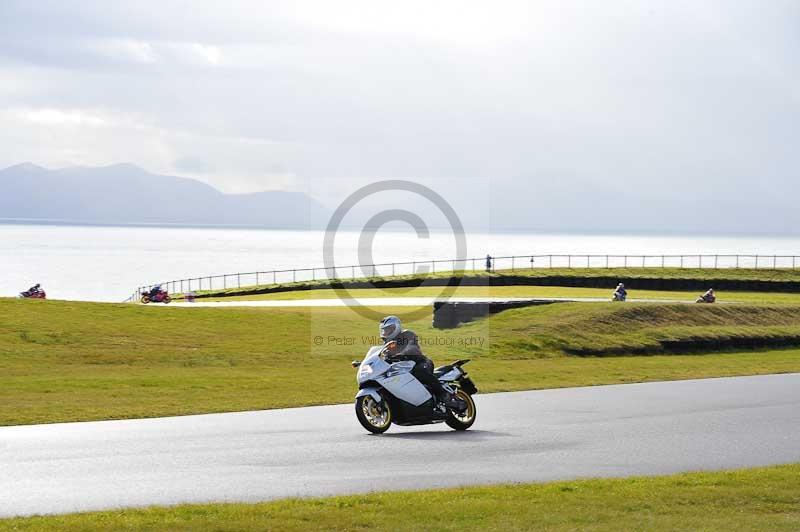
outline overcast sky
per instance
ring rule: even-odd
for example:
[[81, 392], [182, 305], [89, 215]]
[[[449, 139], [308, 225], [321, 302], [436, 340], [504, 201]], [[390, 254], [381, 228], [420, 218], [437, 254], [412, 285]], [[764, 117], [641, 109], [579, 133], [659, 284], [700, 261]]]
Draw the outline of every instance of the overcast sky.
[[800, 105], [800, 2], [793, 1], [484, 2], [390, 2], [85, 1], [1, 0], [0, 11], [0, 167], [28, 161], [50, 167], [131, 162], [155, 172], [196, 177], [226, 192], [285, 189], [309, 191], [329, 206], [359, 185], [380, 178], [408, 178], [427, 183], [454, 182], [526, 193], [556, 187], [669, 197], [684, 194], [716, 194], [731, 205], [753, 201], [784, 203], [798, 192]]

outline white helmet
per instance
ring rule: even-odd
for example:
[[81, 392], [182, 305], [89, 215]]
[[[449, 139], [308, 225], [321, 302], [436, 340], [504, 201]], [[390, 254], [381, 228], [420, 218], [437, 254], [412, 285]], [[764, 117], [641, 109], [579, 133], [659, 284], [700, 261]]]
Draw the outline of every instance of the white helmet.
[[399, 318], [395, 316], [386, 316], [380, 323], [379, 331], [381, 339], [385, 342], [393, 339], [399, 335], [401, 331], [401, 323]]

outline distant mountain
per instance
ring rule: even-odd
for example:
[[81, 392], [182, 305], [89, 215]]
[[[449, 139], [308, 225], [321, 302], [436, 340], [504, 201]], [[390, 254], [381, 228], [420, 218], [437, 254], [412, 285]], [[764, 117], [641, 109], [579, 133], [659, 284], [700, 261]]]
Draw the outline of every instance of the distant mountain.
[[188, 178], [152, 174], [132, 164], [120, 164], [102, 167], [73, 167], [55, 170], [49, 170], [30, 163], [23, 163], [0, 171], [0, 218], [58, 220], [78, 223], [216, 225], [241, 225], [274, 228], [306, 228], [323, 226], [329, 214], [325, 208], [308, 195], [296, 192], [272, 191], [247, 194], [225, 194], [204, 183]]

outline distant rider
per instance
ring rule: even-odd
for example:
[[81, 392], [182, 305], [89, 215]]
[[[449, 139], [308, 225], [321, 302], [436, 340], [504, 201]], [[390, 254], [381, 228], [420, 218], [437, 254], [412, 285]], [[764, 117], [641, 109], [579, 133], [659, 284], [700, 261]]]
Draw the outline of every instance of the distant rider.
[[439, 381], [434, 375], [434, 363], [421, 352], [417, 335], [412, 330], [402, 330], [402, 326], [399, 318], [395, 316], [389, 316], [380, 321], [380, 334], [381, 338], [387, 346], [386, 361], [390, 363], [405, 360], [410, 360], [416, 363], [411, 372], [416, 378], [430, 389], [440, 403], [452, 408], [458, 408], [459, 404], [443, 387]]
[[701, 297], [701, 299], [708, 303], [714, 303], [716, 299], [716, 297], [713, 288], [711, 288], [705, 292]]
[[617, 286], [614, 292], [614, 299], [621, 301], [625, 301], [627, 297], [627, 291], [624, 284], [620, 282]]
[[40, 286], [42, 286], [38, 283], [36, 284], [30, 288], [29, 288], [28, 292], [31, 296], [32, 295], [39, 293], [41, 289]]
[[154, 299], [161, 291], [161, 285], [157, 285], [152, 288], [151, 289], [148, 295], [150, 299]]

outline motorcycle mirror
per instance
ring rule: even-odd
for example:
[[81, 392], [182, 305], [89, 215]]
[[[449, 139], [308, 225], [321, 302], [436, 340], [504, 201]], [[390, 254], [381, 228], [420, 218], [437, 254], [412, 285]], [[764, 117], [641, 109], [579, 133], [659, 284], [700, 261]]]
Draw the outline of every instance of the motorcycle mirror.
[[351, 366], [354, 368], [356, 368], [360, 366], [360, 362], [355, 360], [354, 359], [351, 363]]

